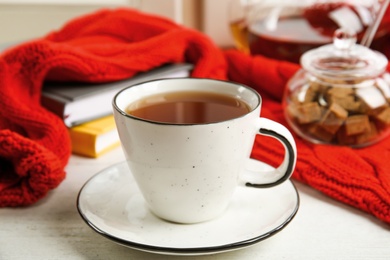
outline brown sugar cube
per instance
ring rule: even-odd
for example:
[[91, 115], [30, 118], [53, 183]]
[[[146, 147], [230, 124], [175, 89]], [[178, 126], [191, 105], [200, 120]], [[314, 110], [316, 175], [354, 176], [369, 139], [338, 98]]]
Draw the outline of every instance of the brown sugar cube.
[[305, 124], [318, 121], [321, 118], [322, 114], [322, 110], [318, 104], [318, 103], [314, 102], [310, 102], [308, 103], [304, 103], [291, 107], [290, 111], [297, 119], [300, 124]]
[[345, 126], [343, 126], [337, 134], [337, 141], [338, 139], [339, 144], [344, 145], [359, 146], [367, 143], [373, 140], [377, 137], [378, 133], [377, 129], [374, 123], [370, 122], [370, 129], [367, 131], [361, 134], [353, 135], [347, 135]]
[[302, 87], [298, 94], [292, 95], [291, 95], [290, 99], [291, 97], [292, 102], [299, 103], [306, 103], [315, 101], [319, 95], [321, 86], [316, 82], [310, 82], [302, 86]]
[[314, 86], [318, 85], [315, 83], [311, 85], [306, 91], [305, 95], [304, 100], [303, 102], [305, 103], [315, 101], [315, 100], [317, 97], [319, 93], [317, 88]]
[[336, 115], [337, 117], [345, 119], [343, 118], [346, 118], [348, 116], [348, 112], [339, 105], [337, 104], [331, 104], [330, 108], [329, 106], [329, 111], [330, 111]]
[[361, 114], [365, 114], [370, 115], [371, 111], [372, 111], [370, 107], [362, 100], [358, 97], [356, 97], [357, 101], [355, 101], [359, 103], [359, 108], [358, 106], [356, 110], [348, 110], [354, 113]]
[[376, 108], [374, 109], [369, 108], [366, 104], [365, 106], [363, 102], [362, 104], [364, 105], [362, 106], [364, 109], [364, 113], [361, 113], [368, 115], [368, 116], [373, 118], [378, 121], [379, 119], [377, 118], [379, 114], [381, 114], [385, 109], [389, 107], [389, 105], [387, 104], [384, 105]]
[[366, 115], [354, 115], [349, 117], [348, 117], [346, 121], [345, 122], [345, 131], [347, 136], [359, 134], [370, 131], [370, 126], [369, 117]]
[[321, 92], [325, 87], [324, 85], [317, 81], [310, 81], [310, 88], [315, 92]]
[[332, 134], [335, 134], [338, 130], [341, 127], [348, 116], [348, 112], [346, 110], [336, 103], [333, 103], [325, 113], [325, 114], [320, 121], [320, 127]]
[[370, 141], [375, 139], [377, 137], [378, 133], [378, 131], [374, 123], [370, 122], [370, 127], [369, 131], [363, 133], [356, 136], [356, 144], [361, 144], [366, 143]]
[[354, 95], [354, 90], [351, 88], [345, 87], [332, 87], [334, 88], [329, 88], [329, 90], [327, 92], [327, 96], [341, 97], [341, 98], [345, 97], [349, 95]]
[[375, 120], [376, 118], [381, 124], [388, 125], [390, 124], [390, 107], [387, 107], [375, 116]]
[[315, 101], [319, 98], [318, 97], [327, 87], [316, 81], [311, 81], [309, 84], [309, 88], [307, 89], [305, 95], [303, 103], [304, 102], [310, 102]]
[[331, 133], [325, 130], [319, 126], [317, 125], [313, 125], [308, 131], [311, 135], [320, 140], [326, 142], [331, 142], [334, 137], [335, 136]]
[[346, 133], [345, 126], [342, 126], [337, 133], [337, 140], [338, 144], [343, 145], [352, 145], [356, 143], [356, 136], [348, 136]]
[[331, 96], [329, 99], [330, 103], [336, 103], [345, 109], [352, 112], [359, 112], [361, 109], [362, 103], [359, 101], [355, 101], [355, 100], [354, 96], [348, 95], [347, 96], [341, 97]]

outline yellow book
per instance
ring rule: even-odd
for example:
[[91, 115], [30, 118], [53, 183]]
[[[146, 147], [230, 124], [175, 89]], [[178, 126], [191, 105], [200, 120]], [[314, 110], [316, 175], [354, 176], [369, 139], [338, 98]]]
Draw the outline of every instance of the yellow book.
[[120, 145], [119, 137], [117, 132], [115, 123], [113, 115], [108, 116], [93, 120], [80, 125], [69, 128], [69, 132], [72, 144], [72, 153], [89, 157], [96, 158], [114, 148]]

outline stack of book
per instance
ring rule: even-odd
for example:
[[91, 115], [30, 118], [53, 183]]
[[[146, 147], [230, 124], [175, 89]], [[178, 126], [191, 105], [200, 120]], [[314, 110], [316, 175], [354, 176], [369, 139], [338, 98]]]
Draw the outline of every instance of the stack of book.
[[120, 144], [112, 112], [112, 99], [118, 91], [126, 87], [146, 81], [163, 78], [182, 77], [188, 77], [193, 66], [190, 64], [169, 64], [149, 71], [140, 73], [130, 78], [124, 80], [101, 84], [71, 83], [46, 82], [43, 87], [41, 101], [42, 105], [62, 118], [65, 124], [68, 128], [72, 143], [72, 153], [94, 158], [98, 157], [116, 147]]

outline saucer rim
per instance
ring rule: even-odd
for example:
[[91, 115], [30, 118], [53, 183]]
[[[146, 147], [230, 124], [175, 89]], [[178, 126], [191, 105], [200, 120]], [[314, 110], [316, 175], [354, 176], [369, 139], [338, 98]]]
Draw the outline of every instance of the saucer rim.
[[[144, 244], [124, 239], [119, 238], [102, 230], [89, 220], [81, 208], [80, 201], [82, 192], [87, 184], [99, 175], [112, 168], [118, 167], [120, 165], [126, 163], [126, 160], [107, 167], [104, 169], [98, 172], [91, 177], [84, 183], [79, 192], [77, 198], [77, 208], [78, 212], [85, 223], [96, 232], [106, 238], [120, 245], [130, 248], [146, 252], [159, 254], [172, 255], [205, 255], [226, 252], [245, 248], [251, 246], [271, 237], [284, 229], [295, 217], [300, 207], [300, 198], [299, 193], [295, 185], [290, 179], [286, 181], [291, 185], [296, 196], [296, 204], [292, 212], [281, 224], [266, 232], [252, 238], [235, 242], [216, 246], [204, 247], [185, 247], [181, 248], [158, 246]], [[267, 163], [261, 162], [266, 165], [269, 166]]]

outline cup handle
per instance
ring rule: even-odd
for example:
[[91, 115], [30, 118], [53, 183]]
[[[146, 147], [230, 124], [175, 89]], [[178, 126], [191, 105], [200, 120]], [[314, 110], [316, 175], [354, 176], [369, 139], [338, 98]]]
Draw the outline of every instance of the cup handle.
[[252, 163], [257, 163], [257, 165], [253, 165], [252, 169], [246, 169], [245, 174], [244, 180], [246, 186], [260, 188], [266, 188], [275, 186], [280, 184], [289, 179], [295, 169], [297, 154], [296, 144], [289, 130], [283, 125], [269, 119], [265, 118], [257, 118], [256, 126], [259, 130], [258, 134], [272, 137], [276, 139], [283, 144], [285, 151], [283, 162], [275, 169], [268, 171], [260, 171], [257, 169], [261, 168], [258, 161], [252, 159]]

